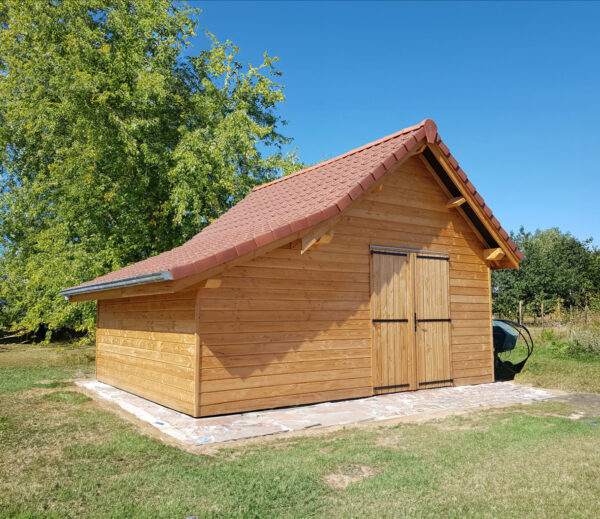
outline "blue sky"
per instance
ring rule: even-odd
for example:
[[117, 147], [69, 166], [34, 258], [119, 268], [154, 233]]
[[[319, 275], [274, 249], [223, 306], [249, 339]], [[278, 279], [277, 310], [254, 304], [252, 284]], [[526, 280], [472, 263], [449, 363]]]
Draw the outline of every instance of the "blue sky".
[[[600, 246], [600, 167], [600, 71], [598, 55], [600, 48], [600, 3], [490, 2], [307, 2], [193, 1], [189, 4], [202, 9], [200, 23], [222, 40], [229, 39], [242, 48], [242, 61], [260, 63], [264, 51], [279, 57], [287, 99], [279, 113], [289, 122], [284, 133], [292, 138], [303, 161], [314, 163], [354, 148], [430, 117], [435, 120], [442, 138], [507, 230], [559, 227], [583, 239], [590, 237]], [[196, 50], [206, 45], [203, 35], [195, 39]]]

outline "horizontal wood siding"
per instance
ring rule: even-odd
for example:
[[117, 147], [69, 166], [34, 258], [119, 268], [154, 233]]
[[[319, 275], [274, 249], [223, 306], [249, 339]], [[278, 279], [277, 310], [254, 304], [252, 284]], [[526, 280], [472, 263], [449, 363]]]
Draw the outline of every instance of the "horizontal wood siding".
[[233, 268], [223, 275], [221, 287], [214, 289], [200, 289], [198, 301], [199, 331], [202, 350], [200, 384], [201, 416], [371, 395], [371, 368], [368, 258], [360, 254], [334, 254], [316, 249], [301, 256], [299, 249], [287, 247], [275, 250], [246, 264]]
[[[420, 159], [412, 158], [398, 171], [385, 177], [382, 192], [369, 195], [346, 211], [334, 228], [334, 239], [330, 244], [312, 248], [303, 255], [298, 248], [282, 247], [227, 271], [222, 275], [220, 288], [198, 288], [197, 310], [200, 347], [200, 412], [201, 416], [372, 395], [371, 364], [370, 270], [369, 245], [385, 245], [450, 253], [450, 307], [452, 322], [452, 372], [456, 385], [493, 381], [491, 344], [489, 269], [482, 257], [483, 246], [470, 227], [455, 209], [445, 209], [447, 197]], [[194, 324], [186, 321], [190, 331]]]
[[189, 291], [184, 293], [98, 301], [98, 314], [96, 371], [98, 380], [131, 392], [166, 406], [188, 414], [194, 414], [195, 378], [196, 369], [194, 359], [196, 345], [195, 324], [195, 292]]

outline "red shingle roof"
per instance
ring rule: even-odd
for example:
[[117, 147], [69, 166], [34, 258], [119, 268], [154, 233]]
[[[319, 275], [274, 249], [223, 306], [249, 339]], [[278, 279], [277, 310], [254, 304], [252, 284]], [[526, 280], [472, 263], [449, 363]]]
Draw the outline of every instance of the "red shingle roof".
[[437, 144], [511, 249], [522, 260], [523, 255], [508, 236], [476, 190], [440, 138], [435, 123], [428, 118], [419, 124], [309, 168], [256, 187], [249, 195], [187, 242], [178, 247], [82, 284], [78, 288], [167, 270], [174, 280], [190, 276], [227, 262], [295, 232], [300, 231], [332, 217], [339, 213], [409, 152], [424, 142]]

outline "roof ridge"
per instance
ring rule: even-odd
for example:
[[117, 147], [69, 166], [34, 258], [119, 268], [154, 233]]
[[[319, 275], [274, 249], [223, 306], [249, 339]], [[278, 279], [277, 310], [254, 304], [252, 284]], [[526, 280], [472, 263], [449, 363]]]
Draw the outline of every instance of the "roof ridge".
[[413, 132], [424, 126], [428, 119], [425, 119], [418, 124], [411, 127], [408, 127], [389, 135], [383, 137], [375, 141], [366, 144], [358, 148], [353, 149], [338, 156], [285, 176], [278, 178], [266, 183], [256, 186], [252, 190], [253, 192], [302, 174], [307, 173], [315, 169], [337, 161], [352, 155], [388, 141], [401, 135]]

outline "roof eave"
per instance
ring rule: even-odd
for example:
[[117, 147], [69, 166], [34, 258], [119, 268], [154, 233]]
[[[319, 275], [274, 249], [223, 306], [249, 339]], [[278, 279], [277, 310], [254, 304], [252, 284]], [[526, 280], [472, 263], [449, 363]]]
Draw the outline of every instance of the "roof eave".
[[[476, 208], [478, 213], [477, 217], [490, 233], [505, 254], [504, 263], [509, 262], [514, 269], [519, 269], [522, 253], [518, 248], [512, 249], [508, 242], [513, 243], [508, 234], [502, 227], [482, 198], [470, 181], [438, 134], [434, 143], [428, 143], [428, 147], [434, 152], [435, 157], [446, 172], [450, 174], [451, 180], [465, 198], [470, 201], [471, 207]], [[492, 266], [492, 269], [507, 268], [503, 266]], [[476, 200], [478, 196], [480, 200]]]
[[97, 283], [65, 289], [59, 292], [68, 300], [73, 296], [96, 292], [147, 284], [174, 280], [170, 270], [165, 270], [118, 279], [110, 281]]

